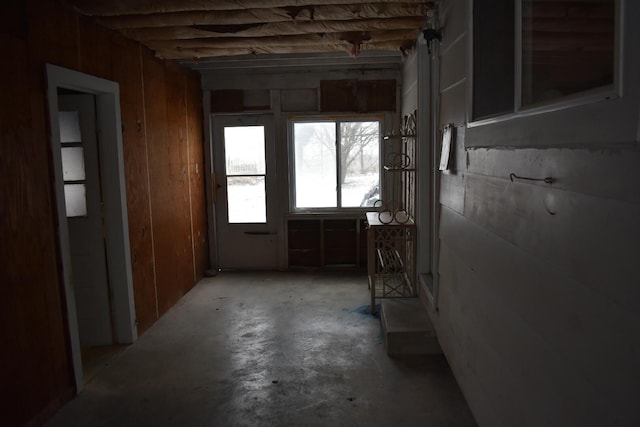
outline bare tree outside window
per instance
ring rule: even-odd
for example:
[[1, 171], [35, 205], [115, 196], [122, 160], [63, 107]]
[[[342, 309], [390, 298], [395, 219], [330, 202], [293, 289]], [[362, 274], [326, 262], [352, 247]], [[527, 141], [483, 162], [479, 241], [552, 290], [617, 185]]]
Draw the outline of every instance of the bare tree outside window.
[[294, 145], [294, 154], [295, 208], [330, 208], [371, 206], [379, 195], [379, 160], [380, 126], [379, 121], [324, 121], [316, 122], [294, 123], [293, 129]]

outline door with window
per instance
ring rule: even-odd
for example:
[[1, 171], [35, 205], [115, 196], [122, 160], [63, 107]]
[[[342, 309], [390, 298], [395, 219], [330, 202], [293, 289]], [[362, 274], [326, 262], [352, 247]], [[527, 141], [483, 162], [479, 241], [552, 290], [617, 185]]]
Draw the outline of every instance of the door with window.
[[68, 225], [72, 275], [81, 347], [85, 347], [109, 345], [113, 343], [111, 316], [111, 309], [103, 224], [103, 210], [98, 143], [96, 133], [96, 123], [95, 96], [88, 94], [60, 94], [58, 98], [61, 150], [66, 213]]
[[275, 160], [272, 119], [265, 115], [214, 116], [213, 123], [214, 182], [218, 265], [219, 269], [276, 269], [278, 265], [278, 245], [276, 219], [277, 200], [275, 186], [274, 164]]

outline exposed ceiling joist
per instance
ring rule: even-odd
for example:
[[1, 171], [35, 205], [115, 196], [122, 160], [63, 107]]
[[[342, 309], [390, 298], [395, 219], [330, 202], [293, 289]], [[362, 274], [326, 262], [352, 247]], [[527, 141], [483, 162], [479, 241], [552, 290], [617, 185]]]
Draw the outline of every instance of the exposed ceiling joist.
[[399, 3], [391, 5], [387, 3], [372, 3], [362, 4], [334, 5], [287, 8], [256, 9], [195, 11], [109, 16], [102, 17], [100, 21], [105, 25], [113, 29], [148, 28], [179, 26], [208, 25], [237, 25], [259, 23], [302, 21], [353, 20], [424, 16], [427, 11], [427, 6], [423, 3]]
[[367, 31], [384, 31], [408, 29], [416, 32], [423, 22], [423, 18], [419, 17], [378, 19], [346, 21], [322, 21], [293, 23], [295, 22], [283, 22], [262, 24], [254, 26], [232, 33], [220, 32], [206, 26], [190, 27], [176, 27], [154, 28], [132, 29], [122, 30], [122, 33], [129, 37], [142, 42], [157, 40], [188, 39], [227, 37], [231, 35], [238, 38], [245, 37], [261, 37], [312, 34], [322, 34], [338, 32]]
[[[365, 0], [332, 0], [328, 1], [310, 0], [117, 0], [71, 0], [70, 2], [82, 14], [94, 16], [105, 16], [162, 13], [193, 11], [212, 11], [258, 9], [284, 7], [297, 7], [314, 6], [320, 4], [364, 4], [372, 2]], [[386, 2], [391, 4], [398, 3], [425, 3], [425, 0], [391, 0]]]
[[196, 60], [209, 56], [263, 55], [341, 51], [355, 56], [364, 51], [388, 50], [405, 53], [412, 47], [420, 30], [424, 27], [429, 9], [434, 3], [422, 0], [399, 0], [386, 2], [357, 0], [108, 0], [65, 0], [81, 13], [94, 16], [104, 25], [120, 32], [127, 37], [139, 41], [156, 52], [156, 56], [169, 59], [188, 58]]
[[[287, 46], [273, 46], [269, 45], [259, 46], [252, 48], [204, 48], [184, 49], [180, 51], [169, 50], [167, 51], [157, 51], [159, 56], [169, 59], [190, 59], [208, 57], [217, 57], [224, 56], [245, 55], [278, 54], [309, 53], [348, 51], [354, 46], [346, 41], [342, 42], [336, 42], [338, 41], [319, 45]], [[370, 43], [362, 45], [361, 51], [392, 51], [397, 49], [398, 43], [403, 42], [399, 40], [376, 43]]]

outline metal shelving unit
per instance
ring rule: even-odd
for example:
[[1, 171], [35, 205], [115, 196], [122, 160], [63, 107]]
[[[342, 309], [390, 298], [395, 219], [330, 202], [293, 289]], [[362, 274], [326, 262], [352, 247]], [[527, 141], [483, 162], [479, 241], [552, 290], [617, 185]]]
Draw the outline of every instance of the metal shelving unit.
[[387, 156], [384, 172], [383, 196], [378, 211], [366, 213], [368, 230], [367, 239], [368, 250], [367, 254], [369, 281], [369, 287], [371, 294], [371, 312], [375, 313], [375, 298], [410, 297], [416, 296], [416, 269], [415, 265], [416, 249], [415, 204], [416, 172], [415, 161], [416, 139], [416, 112], [410, 115], [405, 117], [399, 134], [386, 136], [384, 140], [396, 145], [395, 150]]

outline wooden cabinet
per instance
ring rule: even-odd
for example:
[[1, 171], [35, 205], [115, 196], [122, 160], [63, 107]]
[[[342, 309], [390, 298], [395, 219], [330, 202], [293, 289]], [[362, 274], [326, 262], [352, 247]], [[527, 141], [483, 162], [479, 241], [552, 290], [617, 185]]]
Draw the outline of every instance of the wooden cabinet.
[[287, 220], [288, 266], [292, 268], [303, 267], [323, 267], [340, 266], [364, 268], [366, 264], [366, 237], [364, 216], [360, 217], [321, 217], [291, 218]]
[[288, 220], [288, 262], [289, 266], [304, 267], [318, 267], [322, 265], [322, 235], [321, 231], [322, 225], [319, 220]]

